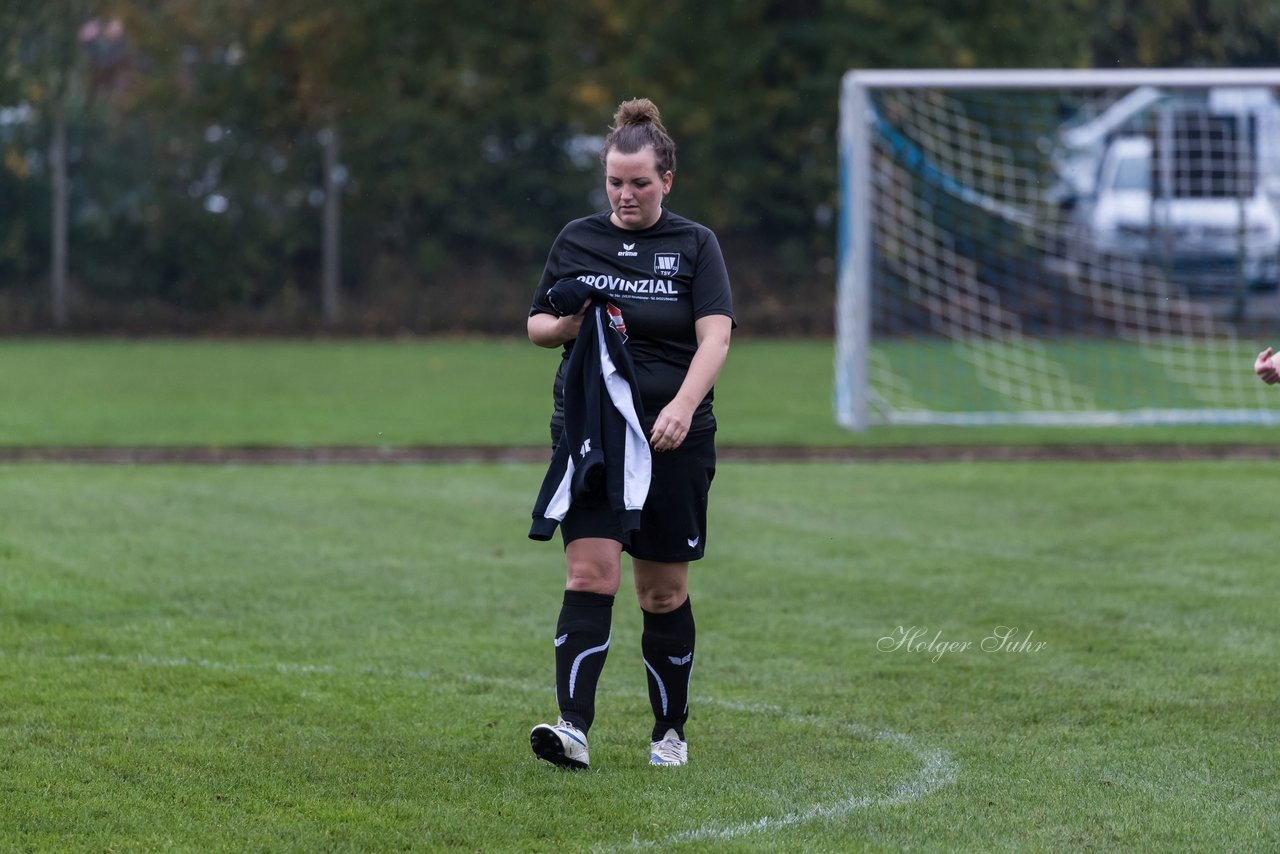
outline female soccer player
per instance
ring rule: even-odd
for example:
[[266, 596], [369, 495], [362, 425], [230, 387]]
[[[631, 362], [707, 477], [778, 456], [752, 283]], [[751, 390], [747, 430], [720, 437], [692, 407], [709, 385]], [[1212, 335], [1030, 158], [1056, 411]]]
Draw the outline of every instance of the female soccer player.
[[[676, 149], [652, 101], [641, 99], [621, 103], [601, 152], [609, 210], [569, 222], [554, 242], [529, 312], [527, 332], [534, 345], [565, 350], [556, 377], [551, 439], [558, 444], [564, 427], [564, 373], [588, 303], [606, 304], [612, 332], [623, 335], [632, 361], [652, 453], [651, 481], [636, 533], [627, 536], [608, 502], [575, 501], [560, 522], [567, 567], [565, 591], [554, 638], [559, 722], [535, 726], [530, 738], [536, 756], [563, 767], [588, 768], [587, 733], [593, 721], [596, 687], [609, 647], [614, 599], [620, 583], [622, 550], [631, 556], [635, 589], [643, 617], [642, 650], [654, 720], [649, 751], [651, 765], [684, 765], [688, 758], [685, 728], [696, 629], [688, 594], [688, 564], [703, 557], [707, 540], [707, 499], [716, 466], [713, 387], [726, 358], [735, 323], [728, 275], [717, 239], [708, 228], [665, 210], [663, 203], [675, 180]], [[576, 314], [559, 314], [547, 299], [548, 290], [567, 278], [589, 283], [594, 293]]]

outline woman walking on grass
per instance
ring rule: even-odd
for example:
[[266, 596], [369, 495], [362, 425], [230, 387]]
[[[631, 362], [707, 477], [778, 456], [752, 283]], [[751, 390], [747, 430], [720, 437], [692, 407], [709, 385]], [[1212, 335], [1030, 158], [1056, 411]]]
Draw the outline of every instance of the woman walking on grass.
[[[609, 648], [614, 600], [621, 579], [621, 553], [629, 553], [643, 622], [641, 646], [654, 720], [649, 742], [649, 762], [655, 765], [683, 765], [689, 760], [685, 729], [696, 628], [688, 593], [689, 563], [703, 558], [707, 540], [707, 499], [716, 464], [713, 386], [726, 359], [734, 321], [729, 279], [716, 236], [707, 228], [664, 209], [663, 202], [673, 185], [677, 151], [653, 102], [641, 98], [620, 104], [601, 154], [610, 209], [568, 223], [554, 242], [530, 309], [527, 330], [533, 344], [563, 350], [555, 385], [552, 441], [571, 474], [576, 451], [586, 461], [588, 448], [565, 448], [565, 387], [573, 350], [597, 343], [578, 340], [589, 310], [605, 357], [616, 353], [639, 401], [649, 467], [647, 495], [635, 518], [604, 494], [610, 490], [579, 484], [561, 504], [541, 496], [531, 537], [546, 540], [558, 523], [566, 550], [566, 584], [554, 638], [558, 723], [534, 726], [530, 738], [535, 755], [560, 767], [585, 768], [589, 765], [587, 736], [593, 722], [596, 687]], [[626, 477], [643, 479], [643, 473], [628, 456]]]

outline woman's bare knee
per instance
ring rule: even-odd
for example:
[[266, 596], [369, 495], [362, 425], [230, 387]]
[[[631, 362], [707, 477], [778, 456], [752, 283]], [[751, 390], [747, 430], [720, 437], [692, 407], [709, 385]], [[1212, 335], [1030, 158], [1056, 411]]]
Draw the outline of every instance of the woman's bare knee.
[[633, 564], [637, 598], [641, 608], [652, 613], [666, 613], [680, 607], [687, 598], [688, 563], [668, 564], [637, 560]]
[[581, 539], [570, 542], [566, 550], [566, 589], [615, 595], [620, 582], [620, 561], [621, 547], [616, 541], [608, 540]]

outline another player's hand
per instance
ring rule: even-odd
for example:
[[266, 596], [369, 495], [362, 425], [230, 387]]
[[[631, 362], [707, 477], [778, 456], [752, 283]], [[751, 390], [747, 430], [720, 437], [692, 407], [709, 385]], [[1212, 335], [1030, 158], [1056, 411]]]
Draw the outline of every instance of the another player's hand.
[[1273, 360], [1273, 348], [1269, 347], [1259, 353], [1255, 361], [1254, 369], [1256, 374], [1267, 384], [1274, 384], [1280, 381], [1280, 372]]
[[659, 414], [650, 435], [650, 443], [653, 449], [660, 452], [678, 448], [687, 436], [692, 420], [693, 408], [678, 400], [672, 400]]

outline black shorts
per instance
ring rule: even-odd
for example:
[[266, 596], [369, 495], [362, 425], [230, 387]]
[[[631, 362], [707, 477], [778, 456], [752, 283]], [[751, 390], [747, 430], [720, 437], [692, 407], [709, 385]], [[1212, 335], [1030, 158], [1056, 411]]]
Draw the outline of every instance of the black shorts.
[[703, 557], [707, 536], [706, 528], [708, 495], [716, 464], [715, 433], [713, 429], [688, 435], [679, 447], [671, 451], [653, 452], [651, 484], [641, 515], [640, 529], [632, 534], [629, 543], [625, 540], [615, 515], [605, 503], [591, 504], [573, 503], [560, 525], [564, 544], [583, 538], [607, 538], [623, 543], [624, 550], [635, 558], [666, 563], [679, 563], [699, 560]]

